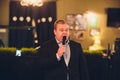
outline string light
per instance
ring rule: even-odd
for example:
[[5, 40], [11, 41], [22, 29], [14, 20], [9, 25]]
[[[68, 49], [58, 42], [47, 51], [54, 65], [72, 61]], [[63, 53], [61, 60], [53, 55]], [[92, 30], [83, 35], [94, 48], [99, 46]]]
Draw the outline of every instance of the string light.
[[43, 5], [43, 4], [42, 0], [21, 0], [20, 4], [23, 6], [30, 6], [30, 5], [39, 7]]

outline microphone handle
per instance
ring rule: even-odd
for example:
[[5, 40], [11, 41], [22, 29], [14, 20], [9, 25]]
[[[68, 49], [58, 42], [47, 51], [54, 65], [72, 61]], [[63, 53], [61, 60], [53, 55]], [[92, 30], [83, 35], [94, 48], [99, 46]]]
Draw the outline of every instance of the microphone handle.
[[66, 36], [63, 36], [62, 44], [65, 45], [66, 41]]

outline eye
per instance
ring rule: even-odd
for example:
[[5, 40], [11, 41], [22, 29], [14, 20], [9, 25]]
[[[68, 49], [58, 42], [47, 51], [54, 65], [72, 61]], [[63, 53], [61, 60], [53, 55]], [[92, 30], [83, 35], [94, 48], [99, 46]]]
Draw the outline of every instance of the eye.
[[65, 30], [66, 32], [70, 30], [68, 29]]

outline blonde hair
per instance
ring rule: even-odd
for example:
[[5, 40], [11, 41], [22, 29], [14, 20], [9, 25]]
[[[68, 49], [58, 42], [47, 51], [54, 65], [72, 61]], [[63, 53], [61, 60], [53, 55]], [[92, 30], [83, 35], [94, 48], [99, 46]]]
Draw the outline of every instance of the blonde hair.
[[69, 24], [64, 20], [59, 20], [55, 21], [54, 25], [54, 29], [56, 29], [58, 24]]

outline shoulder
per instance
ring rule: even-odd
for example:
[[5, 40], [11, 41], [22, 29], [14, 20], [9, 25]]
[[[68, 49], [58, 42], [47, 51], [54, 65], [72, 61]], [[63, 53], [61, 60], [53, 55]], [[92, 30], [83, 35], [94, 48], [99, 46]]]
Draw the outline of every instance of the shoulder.
[[81, 45], [81, 43], [76, 42], [72, 40], [70, 40], [70, 43], [69, 43], [72, 49], [73, 48], [75, 50], [82, 51], [83, 49]]
[[56, 44], [55, 43], [54, 39], [49, 39], [51, 40], [46, 41], [40, 45], [40, 49], [39, 47], [38, 52], [48, 51], [50, 47], [51, 49], [52, 45]]
[[41, 46], [41, 47], [45, 46], [43, 47], [47, 46], [45, 47], [50, 46], [51, 46], [55, 44], [56, 44], [56, 42], [54, 38], [53, 38], [49, 40], [44, 42]]
[[72, 40], [70, 40], [70, 44], [72, 45], [81, 46], [81, 43], [76, 42]]

